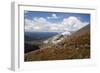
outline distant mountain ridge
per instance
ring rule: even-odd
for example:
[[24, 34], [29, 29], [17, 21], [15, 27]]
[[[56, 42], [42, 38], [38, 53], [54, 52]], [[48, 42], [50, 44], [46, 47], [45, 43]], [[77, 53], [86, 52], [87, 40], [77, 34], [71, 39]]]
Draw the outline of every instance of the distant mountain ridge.
[[56, 32], [26, 32], [24, 33], [25, 39], [25, 41], [36, 41], [45, 40], [52, 36], [57, 35], [55, 34], [59, 34]]

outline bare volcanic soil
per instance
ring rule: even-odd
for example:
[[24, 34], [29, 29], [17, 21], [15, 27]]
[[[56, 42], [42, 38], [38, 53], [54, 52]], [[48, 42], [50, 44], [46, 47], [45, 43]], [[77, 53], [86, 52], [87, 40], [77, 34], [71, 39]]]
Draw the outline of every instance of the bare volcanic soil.
[[62, 41], [60, 43], [53, 45], [55, 44], [48, 46], [44, 47], [46, 48], [41, 48], [37, 50], [26, 53], [25, 52], [24, 59], [26, 61], [34, 61], [49, 60], [58, 60], [73, 59], [85, 59], [90, 58], [90, 25], [88, 25], [86, 26], [74, 33], [70, 36], [66, 38]]

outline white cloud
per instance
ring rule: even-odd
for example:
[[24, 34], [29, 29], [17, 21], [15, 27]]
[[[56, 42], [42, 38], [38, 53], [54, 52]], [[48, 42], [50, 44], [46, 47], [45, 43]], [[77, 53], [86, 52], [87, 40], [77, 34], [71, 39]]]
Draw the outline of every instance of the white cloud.
[[[34, 20], [25, 19], [25, 31], [44, 31], [57, 32], [55, 31], [59, 32], [60, 30], [60, 32], [65, 31], [75, 31], [87, 25], [88, 23], [89, 22], [84, 22], [80, 21], [80, 19], [76, 17], [72, 16], [71, 16], [67, 18], [64, 18], [62, 22], [58, 24], [59, 23], [52, 23], [48, 21], [46, 21], [48, 20], [42, 17], [38, 18], [40, 17], [36, 17], [32, 19]], [[54, 14], [53, 16], [55, 16]]]
[[56, 19], [57, 18], [59, 18], [55, 15], [57, 14], [52, 14], [52, 17]]
[[34, 20], [25, 19], [25, 31], [49, 31], [47, 30], [51, 28], [48, 27], [50, 27], [49, 23], [45, 18], [41, 17], [40, 18], [36, 17], [34, 18], [32, 19]]
[[49, 28], [52, 30], [57, 30], [58, 28], [54, 26], [54, 27]]
[[62, 24], [66, 27], [68, 27], [68, 30], [73, 31], [75, 31], [89, 24], [88, 22], [84, 22], [80, 21], [80, 19], [76, 17], [72, 16], [69, 17], [64, 19], [63, 20]]
[[38, 26], [32, 28], [35, 30], [40, 30], [40, 27]]
[[55, 19], [59, 18], [59, 16], [58, 18], [56, 14], [52, 14], [52, 16], [51, 17], [47, 17], [47, 19]]
[[33, 24], [31, 20], [27, 19], [25, 19], [25, 29], [24, 27], [25, 31], [31, 31], [33, 28]]
[[42, 23], [46, 22], [46, 19], [42, 17], [38, 18], [39, 17], [35, 17], [34, 19], [33, 17], [33, 21], [38, 22], [44, 22]]

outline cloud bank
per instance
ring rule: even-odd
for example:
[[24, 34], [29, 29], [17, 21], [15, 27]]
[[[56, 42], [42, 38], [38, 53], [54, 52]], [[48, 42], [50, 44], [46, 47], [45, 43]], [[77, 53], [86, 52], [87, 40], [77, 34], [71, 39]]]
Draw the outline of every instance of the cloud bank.
[[56, 19], [58, 18], [56, 14], [52, 14], [52, 16], [50, 17], [46, 17], [48, 18], [46, 19], [47, 18], [39, 17], [35, 17], [31, 20], [29, 19], [25, 19], [25, 31], [29, 31], [30, 32], [35, 31], [40, 32], [44, 31], [42, 32], [57, 32], [70, 31], [74, 31], [78, 30], [83, 27], [89, 24], [88, 22], [83, 22], [77, 17], [73, 16], [67, 17], [69, 18], [65, 18], [60, 22], [62, 23], [55, 23], [49, 22], [47, 19], [51, 19], [53, 18]]

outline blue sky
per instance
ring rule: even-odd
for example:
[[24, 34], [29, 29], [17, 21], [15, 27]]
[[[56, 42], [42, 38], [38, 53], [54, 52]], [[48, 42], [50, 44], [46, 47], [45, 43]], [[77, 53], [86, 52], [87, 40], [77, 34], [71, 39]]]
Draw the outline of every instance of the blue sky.
[[[25, 30], [34, 31], [59, 31], [58, 29], [60, 28], [61, 30], [60, 31], [65, 31], [63, 29], [73, 30], [74, 28], [76, 31], [76, 28], [79, 29], [79, 28], [88, 24], [90, 24], [90, 14], [76, 13], [68, 13], [54, 12], [46, 12], [32, 11], [24, 11], [25, 26]], [[63, 28], [63, 26], [66, 26], [66, 28]], [[51, 30], [53, 28], [55, 27], [55, 29], [53, 30]], [[76, 27], [73, 26], [77, 25], [77, 27]], [[34, 28], [37, 27], [37, 29]], [[46, 29], [47, 27], [48, 29]], [[50, 27], [51, 29], [49, 29]], [[56, 28], [57, 27], [59, 28]]]

